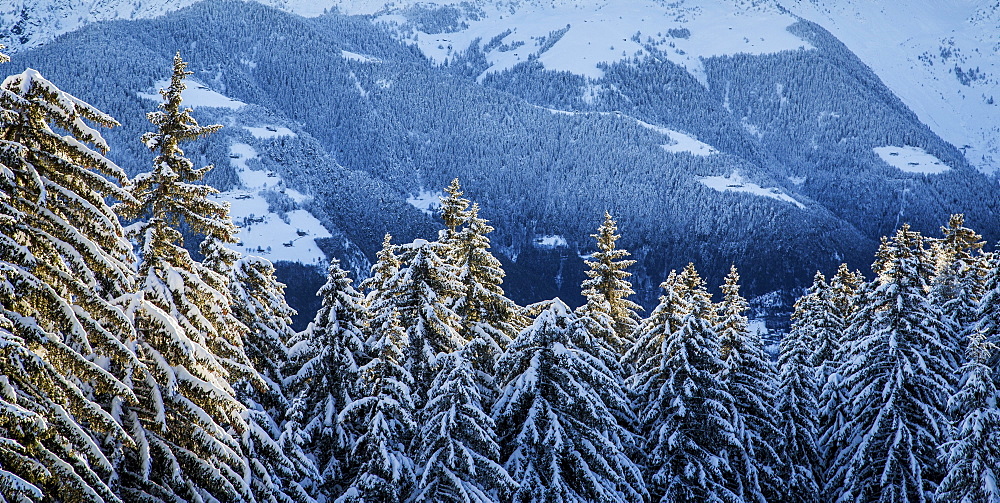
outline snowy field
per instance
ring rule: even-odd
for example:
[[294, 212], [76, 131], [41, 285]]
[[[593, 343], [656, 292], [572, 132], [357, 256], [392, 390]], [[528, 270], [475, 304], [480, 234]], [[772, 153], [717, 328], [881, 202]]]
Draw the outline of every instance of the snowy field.
[[895, 146], [884, 146], [873, 149], [878, 156], [888, 164], [905, 172], [929, 175], [940, 174], [950, 169], [948, 165], [944, 164], [941, 160], [918, 147], [910, 146], [899, 147]]
[[725, 192], [729, 191], [733, 192], [746, 193], [758, 196], [771, 198], [779, 201], [786, 202], [796, 205], [799, 209], [805, 209], [805, 205], [788, 195], [778, 188], [766, 188], [751, 182], [746, 179], [737, 171], [728, 176], [712, 176], [699, 178], [699, 181], [706, 186], [720, 192]]

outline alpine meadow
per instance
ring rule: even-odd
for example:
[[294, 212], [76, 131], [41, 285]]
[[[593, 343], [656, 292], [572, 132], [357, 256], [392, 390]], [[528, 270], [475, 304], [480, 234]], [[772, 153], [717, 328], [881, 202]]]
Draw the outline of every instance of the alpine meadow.
[[1000, 95], [1000, 6], [993, 2], [809, 0], [0, 0], [0, 503], [1000, 503]]

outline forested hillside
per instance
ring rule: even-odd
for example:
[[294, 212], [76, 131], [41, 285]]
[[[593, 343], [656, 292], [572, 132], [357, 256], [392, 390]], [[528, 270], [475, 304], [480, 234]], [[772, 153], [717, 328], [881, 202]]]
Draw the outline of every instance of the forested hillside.
[[[294, 299], [309, 299], [319, 280], [299, 281], [304, 271], [319, 270], [329, 257], [340, 256], [346, 268], [364, 277], [387, 231], [402, 241], [435, 238], [434, 205], [448, 181], [459, 176], [496, 230], [491, 241], [508, 274], [508, 295], [522, 304], [559, 296], [574, 307], [584, 302], [576, 287], [586, 277], [580, 256], [595, 250], [587, 235], [606, 210], [614, 214], [637, 261], [633, 269], [637, 303], [652, 310], [664, 275], [694, 260], [712, 285], [719, 285], [734, 262], [745, 275], [744, 291], [750, 298], [783, 289], [785, 298], [807, 285], [816, 269], [828, 270], [842, 262], [863, 270], [882, 237], [908, 221], [915, 230], [930, 234], [949, 214], [960, 213], [990, 242], [1000, 237], [998, 184], [969, 166], [961, 152], [932, 133], [871, 71], [825, 30], [804, 20], [793, 22], [782, 36], [801, 42], [802, 48], [706, 57], [700, 74], [677, 62], [677, 45], [698, 37], [681, 29], [637, 33], [625, 44], [643, 53], [600, 65], [600, 76], [551, 69], [560, 37], [573, 37], [573, 27], [518, 46], [510, 34], [453, 49], [444, 63], [424, 55], [428, 40], [407, 38], [426, 31], [456, 37], [476, 16], [474, 8], [406, 9], [399, 23], [335, 12], [308, 19], [253, 3], [212, 0], [154, 19], [93, 24], [15, 56], [15, 66], [36, 68], [123, 123], [106, 134], [118, 164], [131, 176], [146, 169], [145, 148], [136, 139], [144, 130], [143, 114], [163, 82], [162, 65], [179, 48], [190, 61], [194, 79], [208, 98], [193, 105], [203, 119], [228, 126], [192, 148], [193, 159], [218, 166], [205, 178], [231, 202], [243, 251], [272, 259], [292, 286]], [[523, 60], [498, 68], [495, 58], [519, 52]], [[318, 306], [295, 301], [310, 316]]]
[[[226, 126], [208, 123], [184, 103], [188, 63], [175, 53], [169, 76], [145, 117], [146, 168], [130, 176], [118, 166], [103, 134], [121, 124], [30, 68], [3, 79], [0, 90], [0, 502], [544, 502], [718, 501], [723, 502], [996, 502], [1000, 436], [996, 381], [1000, 328], [1000, 258], [958, 213], [928, 236], [905, 224], [880, 240], [869, 279], [846, 265], [815, 274], [812, 285], [798, 301], [776, 362], [766, 353], [760, 333], [749, 329], [742, 285], [750, 275], [731, 265], [715, 298], [693, 262], [662, 275], [658, 303], [647, 313], [634, 302], [630, 255], [612, 213], [597, 219], [583, 262], [586, 279], [573, 287], [586, 302], [574, 310], [558, 297], [522, 306], [505, 295], [503, 263], [492, 253], [495, 229], [455, 178], [443, 190], [433, 224], [437, 236], [406, 241], [385, 233], [366, 280], [356, 284], [337, 258], [329, 261], [319, 309], [307, 329], [291, 329], [291, 310], [270, 260], [241, 252], [229, 202], [201, 181], [215, 169], [191, 158]], [[184, 247], [191, 235], [200, 238], [198, 259]]]

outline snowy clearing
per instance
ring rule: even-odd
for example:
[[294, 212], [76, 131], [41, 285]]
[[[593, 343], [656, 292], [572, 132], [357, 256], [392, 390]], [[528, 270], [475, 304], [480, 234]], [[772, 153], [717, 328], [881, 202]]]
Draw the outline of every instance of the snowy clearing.
[[552, 113], [562, 115], [593, 115], [614, 116], [631, 121], [642, 127], [669, 137], [673, 143], [660, 145], [665, 151], [673, 153], [688, 153], [698, 156], [706, 156], [718, 153], [715, 148], [687, 134], [643, 121], [619, 112], [580, 112], [561, 110], [544, 107], [536, 106]]
[[919, 147], [909, 146], [900, 147], [894, 146], [884, 146], [873, 149], [878, 156], [888, 164], [905, 172], [929, 175], [943, 173], [951, 168], [939, 159]]
[[[194, 108], [204, 107], [219, 108], [238, 109], [246, 105], [246, 103], [230, 98], [212, 90], [193, 79], [187, 78], [187, 88], [182, 92], [183, 106]], [[163, 102], [163, 98], [158, 91], [168, 87], [169, 81], [163, 80], [155, 83], [152, 92], [146, 93], [137, 93], [138, 97], [159, 102]]]
[[356, 61], [364, 63], [380, 63], [383, 62], [379, 59], [374, 57], [356, 53], [344, 50], [341, 50], [341, 55], [344, 59]]
[[421, 190], [417, 195], [410, 196], [406, 200], [407, 203], [424, 213], [430, 216], [434, 216], [441, 203], [439, 198], [443, 197], [442, 192]]
[[536, 236], [533, 241], [535, 247], [540, 248], [552, 249], [557, 248], [564, 248], [568, 247], [568, 242], [562, 235], [543, 235], [541, 236]]
[[244, 126], [243, 128], [251, 133], [255, 138], [262, 139], [271, 139], [284, 136], [295, 137], [296, 135], [293, 131], [288, 128], [271, 125], [267, 125], [262, 127], [254, 127]]
[[315, 238], [324, 238], [332, 236], [317, 218], [304, 209], [295, 209], [282, 215], [272, 212], [266, 196], [268, 192], [281, 192], [297, 204], [307, 202], [311, 197], [286, 187], [281, 177], [272, 171], [250, 169], [248, 162], [259, 157], [253, 146], [242, 143], [233, 143], [230, 148], [230, 161], [240, 179], [241, 187], [215, 195], [218, 200], [229, 201], [231, 217], [239, 229], [237, 236], [240, 242], [231, 246], [235, 250], [245, 254], [262, 256], [272, 261], [288, 261], [317, 265], [325, 263], [326, 256], [315, 242]]
[[728, 176], [712, 176], [699, 178], [699, 182], [712, 189], [721, 192], [731, 191], [745, 193], [775, 199], [784, 202], [792, 203], [801, 209], [806, 209], [805, 205], [783, 192], [778, 188], [765, 188], [746, 180], [739, 172], [735, 172]]

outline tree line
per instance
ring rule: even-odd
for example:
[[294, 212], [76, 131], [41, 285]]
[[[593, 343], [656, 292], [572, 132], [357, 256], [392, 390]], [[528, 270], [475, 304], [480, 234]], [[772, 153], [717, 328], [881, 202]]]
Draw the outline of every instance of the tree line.
[[[68, 501], [105, 502], [588, 502], [703, 501], [718, 502], [999, 502], [1000, 414], [997, 407], [995, 343], [1000, 334], [1000, 258], [955, 214], [935, 239], [902, 227], [878, 249], [871, 282], [843, 265], [829, 281], [821, 273], [796, 305], [792, 328], [782, 341], [777, 362], [766, 353], [760, 334], [749, 330], [739, 273], [733, 266], [715, 303], [693, 263], [667, 276], [658, 305], [646, 316], [632, 300], [629, 251], [617, 246], [618, 226], [609, 213], [593, 235], [598, 250], [586, 258], [585, 304], [573, 310], [558, 298], [522, 307], [505, 297], [501, 264], [489, 249], [492, 228], [455, 179], [442, 196], [438, 240], [394, 244], [387, 234], [368, 278], [356, 287], [337, 259], [331, 260], [316, 319], [302, 332], [293, 331], [283, 288], [268, 260], [233, 252], [237, 229], [213, 188], [200, 182], [212, 166], [196, 167], [181, 146], [220, 129], [198, 124], [181, 100], [187, 64], [177, 54], [161, 108], [146, 115], [153, 129], [140, 140], [154, 154], [151, 170], [129, 179], [109, 158], [99, 128], [118, 125], [113, 118], [63, 91], [31, 69], [6, 78], [0, 90], [0, 502]], [[201, 239], [199, 262], [183, 245], [182, 227]]]

